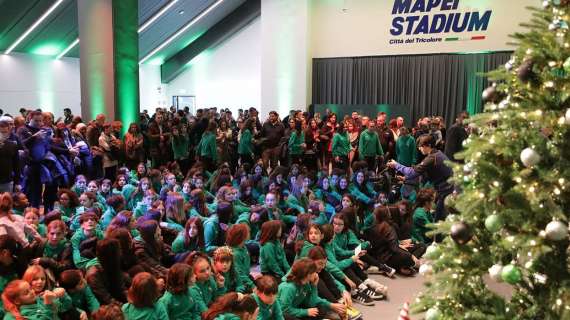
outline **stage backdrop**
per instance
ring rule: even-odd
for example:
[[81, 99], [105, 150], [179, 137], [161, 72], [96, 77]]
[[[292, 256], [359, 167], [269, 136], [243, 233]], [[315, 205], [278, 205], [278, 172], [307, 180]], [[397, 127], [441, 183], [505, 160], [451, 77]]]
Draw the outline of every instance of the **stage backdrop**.
[[481, 93], [489, 84], [482, 74], [505, 64], [510, 58], [510, 52], [498, 52], [500, 53], [419, 55], [313, 59], [312, 82], [312, 103], [316, 105], [321, 104], [338, 104], [349, 109], [343, 112], [350, 112], [354, 105], [377, 105], [381, 104], [407, 106], [411, 120], [414, 124], [418, 117], [437, 115], [443, 116], [449, 126], [459, 112], [466, 109], [472, 115], [482, 110]]

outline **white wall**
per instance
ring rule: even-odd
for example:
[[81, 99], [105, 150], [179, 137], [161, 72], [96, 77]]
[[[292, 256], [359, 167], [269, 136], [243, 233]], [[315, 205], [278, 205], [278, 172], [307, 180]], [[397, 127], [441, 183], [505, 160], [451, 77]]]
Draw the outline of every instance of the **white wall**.
[[166, 89], [167, 85], [161, 83], [160, 65], [142, 64], [139, 68], [139, 81], [140, 103], [140, 110], [148, 110], [150, 114], [153, 114], [156, 108], [160, 107], [162, 108], [169, 107], [171, 103], [171, 99], [167, 98], [166, 93]]
[[63, 109], [68, 106], [74, 114], [81, 115], [80, 104], [81, 100], [80, 87], [79, 60], [74, 58], [64, 58], [60, 60], [55, 60], [51, 57], [34, 55], [12, 54], [10, 55], [0, 55], [0, 106], [5, 112], [14, 115], [19, 115], [18, 111], [22, 106], [31, 109], [40, 108], [45, 111], [53, 112], [56, 118], [63, 115]]
[[[436, 1], [432, 3], [457, 3], [457, 10], [444, 10], [440, 7], [425, 13], [420, 12], [404, 14], [392, 14], [395, 1], [404, 2], [400, 0], [315, 0], [311, 2], [311, 24], [312, 54], [314, 58], [410, 54], [468, 52], [514, 50], [506, 43], [513, 40], [508, 36], [516, 31], [524, 31], [518, 24], [528, 21], [531, 15], [526, 6], [541, 7], [541, 0], [472, 0]], [[445, 15], [477, 11], [482, 14], [488, 10], [492, 10], [487, 31], [481, 32], [474, 32], [427, 34], [393, 36], [390, 32], [394, 17], [422, 16], [427, 15], [431, 18], [438, 13]], [[443, 38], [459, 36], [463, 41], [423, 43], [416, 43], [415, 38]], [[390, 44], [390, 40], [415, 40], [414, 43]], [[466, 40], [479, 35], [485, 36], [485, 40]], [[417, 2], [411, 1], [412, 5]], [[433, 1], [422, 1], [428, 3]]]
[[166, 90], [169, 104], [173, 95], [195, 95], [197, 108], [208, 107], [229, 108], [236, 115], [238, 109], [243, 108], [255, 107], [259, 109], [261, 93], [261, 36], [260, 19], [256, 19], [231, 37], [216, 47], [208, 49], [192, 60], [188, 65], [188, 69], [167, 85]]

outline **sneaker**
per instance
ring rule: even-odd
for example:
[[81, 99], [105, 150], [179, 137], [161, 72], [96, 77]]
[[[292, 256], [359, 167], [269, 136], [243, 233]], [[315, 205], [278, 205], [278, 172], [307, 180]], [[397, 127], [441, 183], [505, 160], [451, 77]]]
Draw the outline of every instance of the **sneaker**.
[[384, 264], [383, 264], [378, 268], [380, 269], [380, 273], [385, 275], [386, 276], [390, 278], [393, 278], [396, 272], [396, 270], [395, 269], [388, 266]]
[[368, 296], [361, 291], [359, 291], [354, 295], [352, 297], [353, 302], [366, 306], [374, 306], [374, 301]]
[[360, 319], [362, 318], [362, 314], [360, 311], [353, 307], [347, 307], [347, 315], [349, 320], [355, 320]]
[[363, 282], [363, 283], [376, 292], [381, 294], [385, 296], [387, 296], [388, 291], [388, 287], [379, 283], [376, 281], [369, 278]]
[[378, 301], [378, 300], [382, 300], [386, 297], [381, 293], [379, 293], [375, 291], [375, 290], [371, 288], [366, 288], [368, 289], [363, 290], [363, 293], [369, 297], [373, 300]]
[[376, 266], [371, 266], [366, 270], [367, 274], [379, 274], [381, 273], [378, 267]]

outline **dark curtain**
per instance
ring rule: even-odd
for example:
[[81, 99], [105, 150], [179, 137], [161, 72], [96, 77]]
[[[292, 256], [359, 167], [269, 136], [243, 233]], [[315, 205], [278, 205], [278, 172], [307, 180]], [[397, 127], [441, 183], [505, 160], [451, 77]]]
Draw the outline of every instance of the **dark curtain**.
[[313, 59], [312, 104], [385, 104], [406, 105], [411, 108], [412, 122], [423, 116], [443, 116], [449, 126], [459, 112], [466, 110], [473, 114], [482, 112], [481, 92], [490, 84], [481, 74], [495, 69], [509, 60], [512, 52], [497, 52], [495, 53], [415, 55], [339, 58], [325, 58]]

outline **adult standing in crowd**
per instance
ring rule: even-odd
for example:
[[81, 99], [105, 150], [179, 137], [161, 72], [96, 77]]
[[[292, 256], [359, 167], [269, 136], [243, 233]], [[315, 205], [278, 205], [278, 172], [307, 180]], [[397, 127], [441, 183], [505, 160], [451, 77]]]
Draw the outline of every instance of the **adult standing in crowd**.
[[468, 137], [468, 133], [466, 129], [464, 124], [464, 120], [469, 116], [467, 112], [461, 112], [458, 116], [454, 125], [451, 126], [447, 132], [447, 137], [445, 144], [445, 155], [452, 161], [457, 162], [461, 162], [455, 158], [455, 154], [459, 152], [463, 149], [463, 141]]
[[281, 139], [285, 134], [285, 129], [283, 125], [279, 120], [279, 116], [277, 112], [271, 111], [269, 114], [268, 120], [263, 124], [261, 132], [262, 144], [263, 149], [262, 153], [262, 157], [263, 165], [266, 170], [270, 167], [273, 169], [277, 167], [278, 163], [279, 155], [281, 149], [279, 143]]
[[10, 118], [6, 116], [0, 116], [0, 154], [2, 155], [0, 158], [0, 193], [7, 192], [11, 192], [15, 189], [19, 189], [20, 173], [20, 163], [17, 143], [9, 139], [11, 133]]

